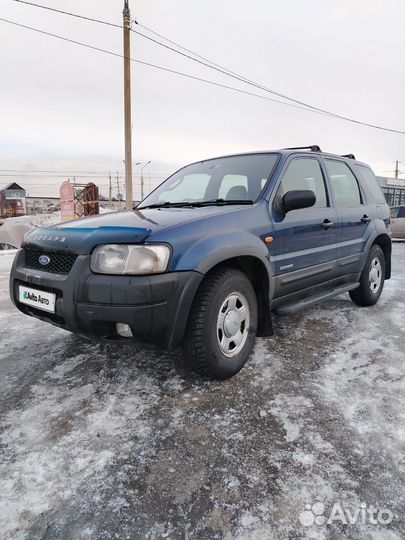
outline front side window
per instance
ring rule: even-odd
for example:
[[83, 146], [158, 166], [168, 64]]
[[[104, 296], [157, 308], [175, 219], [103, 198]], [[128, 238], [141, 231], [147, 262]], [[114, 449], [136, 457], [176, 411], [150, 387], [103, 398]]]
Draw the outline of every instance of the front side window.
[[347, 165], [343, 162], [326, 159], [325, 161], [328, 173], [330, 178], [335, 205], [338, 207], [345, 207], [362, 205], [359, 187], [355, 177]]
[[261, 194], [263, 188], [271, 174], [278, 159], [279, 154], [251, 154], [221, 158], [204, 161], [190, 165], [180, 170], [165, 181], [136, 208], [141, 209], [146, 206], [162, 203], [201, 203], [221, 199], [228, 201], [236, 200], [251, 201], [255, 202]]
[[315, 205], [310, 208], [318, 207], [323, 208], [328, 206], [325, 185], [321, 169], [318, 160], [311, 158], [294, 158], [289, 164], [284, 174], [277, 193], [277, 199], [281, 200], [284, 195], [289, 191], [294, 190], [310, 190], [314, 192], [316, 199]]

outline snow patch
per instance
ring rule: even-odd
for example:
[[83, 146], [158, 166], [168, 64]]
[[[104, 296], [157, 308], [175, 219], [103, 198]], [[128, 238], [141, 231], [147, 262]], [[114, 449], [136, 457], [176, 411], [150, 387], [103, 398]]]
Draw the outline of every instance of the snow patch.
[[70, 373], [85, 360], [83, 355], [69, 359], [45, 374], [52, 384], [33, 386], [22, 408], [10, 411], [1, 423], [2, 432], [0, 440], [6, 454], [0, 466], [0, 476], [3, 480], [0, 496], [0, 528], [4, 538], [17, 540], [25, 538], [24, 530], [28, 529], [42, 513], [63, 504], [63, 500], [71, 499], [82, 485], [92, 479], [106, 476], [108, 467], [122, 454], [129, 451], [129, 441], [134, 437], [140, 439], [148, 437], [151, 427], [143, 415], [158, 401], [158, 392], [154, 383], [145, 375], [131, 381], [122, 376], [114, 392], [99, 392], [99, 386], [102, 381], [80, 385], [80, 378], [75, 381], [75, 386], [66, 384], [62, 377]]
[[305, 422], [306, 410], [314, 407], [311, 401], [303, 396], [292, 396], [285, 394], [280, 394], [271, 402], [269, 408], [274, 417], [281, 421], [283, 427], [286, 433], [285, 438], [287, 442], [292, 442], [300, 437], [300, 431]]

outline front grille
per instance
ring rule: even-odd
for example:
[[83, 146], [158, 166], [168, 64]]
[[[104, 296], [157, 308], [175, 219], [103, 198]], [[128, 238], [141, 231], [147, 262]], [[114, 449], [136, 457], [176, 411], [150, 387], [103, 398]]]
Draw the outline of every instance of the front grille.
[[[68, 253], [47, 251], [30, 248], [24, 248], [25, 256], [25, 266], [28, 268], [36, 269], [52, 273], [65, 274], [69, 273], [78, 255]], [[47, 264], [41, 264], [39, 261], [42, 255], [50, 259]]]

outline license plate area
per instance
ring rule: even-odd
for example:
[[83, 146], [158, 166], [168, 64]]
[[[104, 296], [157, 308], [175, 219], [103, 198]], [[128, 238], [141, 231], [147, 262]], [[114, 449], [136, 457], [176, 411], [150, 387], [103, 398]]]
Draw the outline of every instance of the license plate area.
[[18, 285], [18, 299], [20, 303], [30, 306], [37, 309], [51, 313], [55, 313], [56, 295], [57, 294], [45, 291], [31, 288], [24, 285]]

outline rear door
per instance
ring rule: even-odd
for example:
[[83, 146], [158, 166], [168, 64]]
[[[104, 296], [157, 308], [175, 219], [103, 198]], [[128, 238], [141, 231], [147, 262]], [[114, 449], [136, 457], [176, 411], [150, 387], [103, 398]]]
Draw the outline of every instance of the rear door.
[[[281, 179], [275, 190], [275, 195], [270, 201], [274, 231], [271, 235], [275, 238], [269, 246], [269, 252], [273, 275], [276, 283], [275, 298], [289, 294], [324, 282], [332, 277], [336, 264], [337, 220], [336, 211], [331, 207], [327, 184], [320, 162], [316, 156], [305, 156], [291, 157], [287, 162], [281, 174]], [[313, 207], [291, 211], [284, 215], [280, 210], [280, 200], [290, 190], [312, 190], [316, 197], [316, 202]]]
[[338, 242], [339, 246], [337, 256], [338, 260], [337, 269], [337, 275], [357, 273], [368, 237], [373, 227], [373, 219], [375, 210], [373, 205], [369, 205], [354, 173], [345, 161], [325, 157], [324, 161], [329, 178], [332, 194], [333, 203], [337, 212], [339, 224], [338, 229]]

